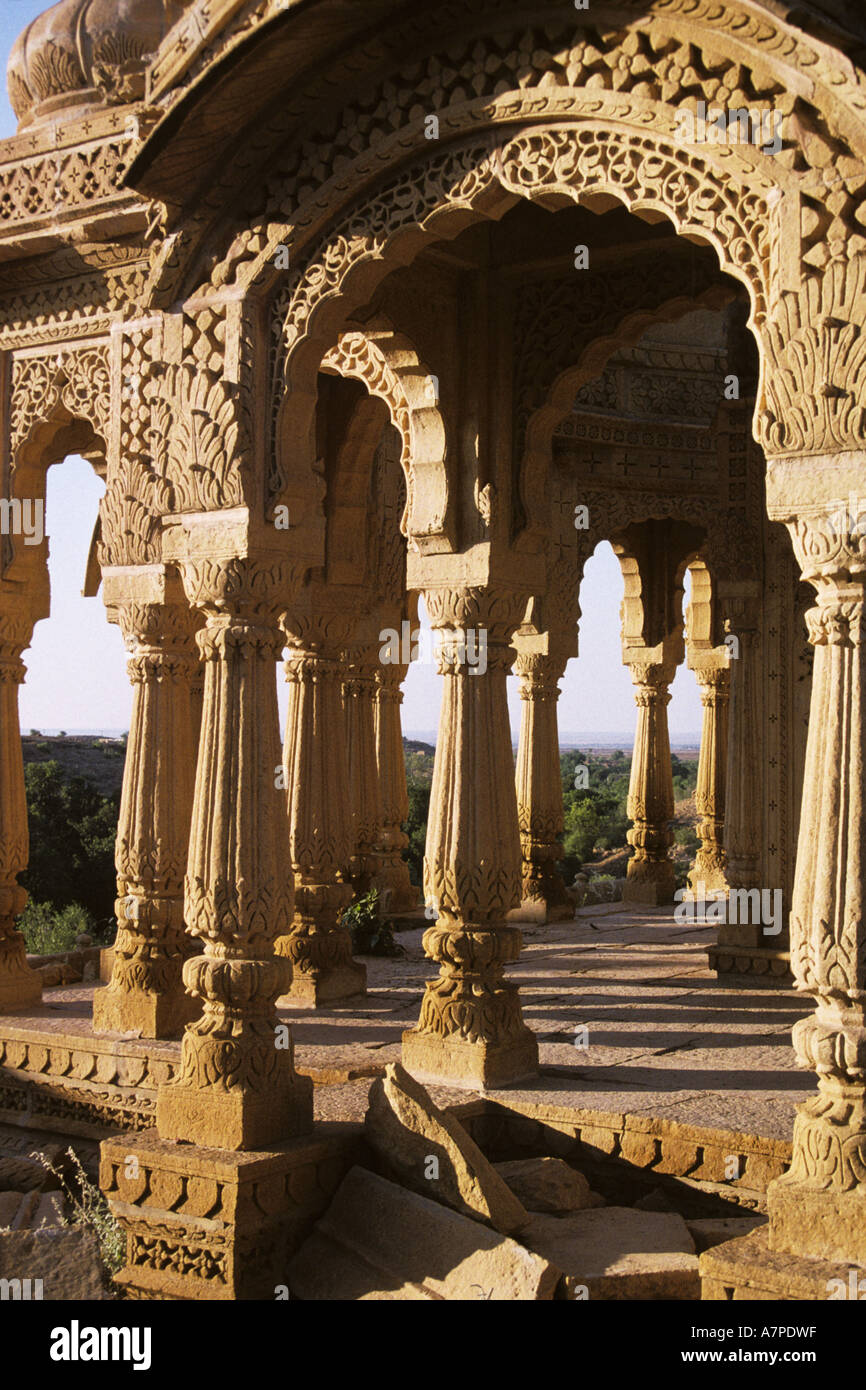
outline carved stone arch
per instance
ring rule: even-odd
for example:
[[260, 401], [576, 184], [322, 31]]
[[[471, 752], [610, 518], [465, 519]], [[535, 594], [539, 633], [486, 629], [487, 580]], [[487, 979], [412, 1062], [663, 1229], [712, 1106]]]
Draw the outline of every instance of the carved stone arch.
[[[205, 167], [194, 212], [166, 236], [155, 266], [154, 287], [168, 305], [193, 289], [196, 258], [208, 284], [247, 286], [267, 268], [275, 242], [290, 242], [297, 253], [321, 227], [334, 223], [346, 191], [369, 185], [425, 148], [427, 113], [438, 113], [440, 142], [458, 141], [485, 128], [566, 118], [597, 119], [672, 133], [676, 100], [691, 110], [696, 99], [725, 106], [734, 95], [744, 106], [777, 109], [786, 117], [785, 145], [796, 146], [797, 171], [788, 181], [796, 189], [804, 166], [824, 167], [827, 133], [843, 155], [866, 155], [866, 88], [852, 31], [811, 31], [805, 12], [782, 16], [774, 0], [664, 0], [664, 4], [612, 0], [600, 21], [592, 12], [575, 14], [570, 4], [521, 13], [480, 0], [451, 0], [408, 12], [394, 0], [394, 13], [365, 44], [345, 16], [340, 45], [309, 69], [304, 61], [304, 24], [311, 20], [317, 46], [315, 3], [300, 7], [273, 0], [255, 15], [217, 14], [201, 0], [202, 28], [213, 36], [207, 46], [176, 29], [156, 65], [154, 86], [167, 110], [155, 133], [137, 152], [131, 182], [170, 205], [183, 206], [188, 189], [189, 150]], [[224, 214], [226, 209], [251, 206], [251, 189], [266, 187], [265, 208], [253, 227]], [[811, 187], [805, 191], [818, 222], [803, 233], [811, 247], [820, 244], [829, 215]], [[799, 249], [799, 194], [791, 202], [785, 255], [796, 259]], [[281, 75], [286, 87], [285, 101], [271, 101]], [[286, 162], [285, 149], [294, 135], [298, 151]], [[230, 96], [238, 87], [241, 122]], [[213, 265], [213, 247], [223, 247], [223, 259]], [[256, 66], [265, 70], [265, 80], [250, 79]], [[255, 43], [256, 29], [267, 30], [267, 41]], [[178, 78], [192, 66], [197, 79]], [[273, 169], [285, 171], [275, 183]]]
[[[430, 539], [447, 535], [449, 490], [446, 466], [446, 430], [438, 402], [435, 378], [423, 365], [409, 339], [387, 327], [369, 329], [342, 332], [337, 343], [323, 358], [321, 368], [361, 382], [370, 394], [383, 400], [401, 439], [401, 466], [406, 480], [407, 503], [400, 531], [420, 550], [426, 549]], [[292, 400], [286, 401], [286, 412], [291, 416]]]
[[[724, 271], [746, 285], [751, 300], [751, 325], [760, 339], [770, 293], [770, 229], [776, 227], [778, 214], [765, 173], [733, 161], [725, 177], [710, 157], [648, 132], [588, 123], [535, 127], [500, 143], [491, 138], [448, 149], [394, 178], [356, 206], [311, 253], [274, 304], [272, 324], [278, 340], [273, 391], [275, 402], [312, 396], [318, 365], [354, 310], [369, 299], [379, 282], [397, 266], [411, 262], [421, 247], [435, 239], [450, 239], [479, 218], [498, 220], [522, 197], [553, 209], [577, 202], [600, 211], [618, 203], [653, 220], [666, 216], [679, 234], [712, 246]], [[528, 528], [540, 546], [544, 523], [543, 496], [526, 498]], [[293, 461], [302, 473], [313, 465], [302, 456]]]
[[379, 396], [365, 394], [360, 397], [349, 414], [332, 457], [326, 460], [327, 493], [326, 514], [325, 572], [328, 582], [373, 587], [376, 573], [376, 549], [381, 539], [370, 510], [370, 496], [374, 458], [387, 422], [387, 408]]
[[687, 615], [687, 642], [690, 649], [700, 648], [705, 649], [719, 646], [724, 640], [723, 615], [719, 601], [718, 586], [704, 550], [688, 567], [691, 580], [691, 592]]
[[[544, 495], [553, 434], [557, 426], [568, 413], [580, 388], [601, 374], [611, 357], [617, 352], [636, 345], [648, 329], [656, 324], [673, 322], [699, 309], [720, 309], [727, 305], [735, 294], [734, 287], [721, 283], [707, 288], [695, 296], [681, 295], [661, 299], [657, 306], [628, 313], [610, 332], [593, 339], [572, 363], [557, 373], [558, 362], [550, 362], [549, 381], [545, 399], [529, 417], [525, 426], [522, 451], [518, 466], [518, 483], [520, 499], [528, 515], [533, 496]], [[524, 533], [522, 545], [531, 544], [531, 538]]]
[[[623, 647], [660, 648], [670, 642], [678, 665], [684, 655], [684, 629], [682, 603], [686, 570], [699, 558], [705, 536], [702, 527], [665, 516], [648, 518], [643, 522], [631, 524], [608, 538], [620, 564], [624, 582], [624, 594], [621, 612]], [[659, 565], [652, 551], [658, 538], [644, 528], [655, 521], [667, 525], [666, 532], [661, 533], [666, 546]]]
[[[9, 400], [8, 475], [4, 493], [10, 501], [44, 508], [48, 468], [73, 453], [85, 457], [104, 480], [107, 474], [110, 434], [111, 396], [110, 345], [106, 342], [92, 342], [35, 354], [22, 354], [11, 361], [9, 373]], [[3, 537], [3, 578], [27, 583], [33, 588], [35, 608], [48, 610], [47, 540], [30, 545], [10, 534]]]

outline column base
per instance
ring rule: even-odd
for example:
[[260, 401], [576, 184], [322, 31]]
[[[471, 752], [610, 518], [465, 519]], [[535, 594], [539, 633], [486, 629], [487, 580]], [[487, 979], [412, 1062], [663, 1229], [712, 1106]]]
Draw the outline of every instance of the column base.
[[366, 965], [354, 961], [318, 972], [294, 971], [290, 990], [277, 1000], [277, 1008], [323, 1008], [343, 1000], [366, 995], [367, 975]]
[[674, 899], [675, 881], [673, 866], [669, 872], [656, 877], [643, 876], [633, 878], [627, 877], [623, 887], [622, 902], [633, 903], [657, 906], [672, 903]]
[[753, 988], [782, 987], [793, 988], [794, 982], [790, 967], [790, 958], [787, 950], [774, 950], [755, 946], [739, 948], [720, 944], [708, 948], [709, 967], [720, 977], [719, 983]]
[[[0, 1013], [20, 1012], [40, 1006], [42, 997], [42, 977], [27, 964], [26, 953], [26, 942], [21, 932], [11, 929], [0, 937]], [[26, 895], [19, 887], [18, 892], [26, 900]], [[12, 910], [21, 911], [20, 907], [15, 903]]]
[[378, 890], [383, 914], [387, 916], [413, 910], [421, 901], [421, 894], [419, 889], [412, 885], [408, 866], [399, 854], [391, 856], [383, 856], [379, 864], [372, 869], [369, 881], [369, 887]]
[[792, 1250], [799, 1256], [866, 1266], [866, 1194], [863, 1189], [848, 1191], [811, 1189], [790, 1179], [788, 1174], [771, 1182], [767, 1190], [767, 1201], [770, 1218], [768, 1245], [771, 1251], [785, 1256]]
[[237, 1301], [287, 1299], [287, 1267], [290, 1258], [323, 1213], [347, 1171], [358, 1158], [358, 1137], [345, 1126], [322, 1125], [315, 1138], [293, 1140], [263, 1152], [240, 1154], [191, 1146], [178, 1147], [157, 1138], [151, 1130], [140, 1135], [128, 1134], [105, 1140], [100, 1147], [100, 1186], [126, 1235], [126, 1263], [114, 1280], [130, 1299], [151, 1300]]
[[178, 991], [165, 993], [119, 990], [108, 986], [95, 990], [93, 1001], [93, 1030], [98, 1033], [104, 1032], [135, 1033], [144, 1038], [169, 1039], [181, 1036], [187, 1023], [198, 1017], [201, 1012], [201, 1002], [186, 993], [181, 986]]
[[262, 1149], [289, 1139], [309, 1134], [313, 1126], [313, 1084], [309, 1077], [293, 1074], [293, 1079], [286, 1083], [270, 1082], [255, 1092], [240, 1084], [233, 1090], [219, 1090], [214, 1085], [194, 1087], [182, 1081], [168, 1083], [160, 1088], [157, 1095], [156, 1118], [158, 1132], [161, 1139], [235, 1151]]
[[775, 1301], [833, 1301], [851, 1298], [858, 1300], [866, 1299], [866, 1270], [849, 1264], [803, 1257], [774, 1251], [768, 1247], [768, 1226], [762, 1226], [748, 1235], [711, 1248], [700, 1255], [701, 1297], [704, 1301], [756, 1300]]
[[41, 1005], [42, 999], [42, 980], [40, 975], [28, 966], [24, 971], [17, 971], [12, 974], [0, 975], [0, 1014], [28, 1011]]
[[573, 920], [575, 913], [575, 904], [569, 900], [564, 903], [550, 901], [544, 898], [533, 897], [523, 899], [519, 908], [512, 909], [506, 915], [506, 922], [528, 922], [543, 924]]
[[472, 1043], [457, 1037], [445, 1037], [409, 1029], [402, 1034], [402, 1064], [419, 1081], [475, 1090], [499, 1089], [537, 1076], [539, 1068], [538, 1046], [535, 1035], [527, 1028], [521, 1036], [505, 1044]]
[[542, 924], [572, 920], [575, 914], [575, 904], [569, 895], [563, 880], [555, 868], [528, 871], [524, 864], [521, 905], [506, 914], [506, 921], [528, 921]]

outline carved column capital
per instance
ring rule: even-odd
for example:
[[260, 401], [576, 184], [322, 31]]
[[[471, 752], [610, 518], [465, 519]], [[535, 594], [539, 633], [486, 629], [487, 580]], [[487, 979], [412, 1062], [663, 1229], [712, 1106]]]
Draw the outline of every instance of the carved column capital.
[[730, 669], [726, 666], [714, 668], [695, 669], [695, 675], [702, 704], [705, 708], [728, 703], [730, 698], [730, 690], [731, 678]]
[[514, 670], [518, 677], [518, 687], [521, 699], [528, 701], [550, 701], [557, 702], [559, 697], [559, 682], [563, 677], [567, 659], [554, 654], [533, 652], [522, 652], [518, 651], [517, 659], [514, 663]]
[[487, 668], [510, 672], [514, 659], [511, 640], [525, 613], [527, 598], [525, 593], [499, 586], [476, 585], [463, 588], [435, 588], [422, 591], [431, 626], [438, 635], [437, 666], [440, 674], [471, 671], [481, 665], [482, 657]]

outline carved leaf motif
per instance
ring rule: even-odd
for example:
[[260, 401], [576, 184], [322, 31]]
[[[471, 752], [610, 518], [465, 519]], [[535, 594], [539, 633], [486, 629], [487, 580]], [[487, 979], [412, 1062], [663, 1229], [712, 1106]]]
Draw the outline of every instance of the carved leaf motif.
[[172, 487], [177, 511], [211, 510], [243, 504], [246, 461], [237, 401], [231, 386], [208, 369], [195, 370], [186, 364], [166, 372], [166, 394], [154, 413], [154, 430], [163, 439], [159, 425], [169, 430], [165, 446], [166, 476]]

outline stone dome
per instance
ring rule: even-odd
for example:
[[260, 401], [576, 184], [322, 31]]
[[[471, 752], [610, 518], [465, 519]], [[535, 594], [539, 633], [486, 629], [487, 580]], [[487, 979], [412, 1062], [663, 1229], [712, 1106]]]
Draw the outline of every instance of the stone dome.
[[32, 21], [14, 43], [8, 63], [7, 78], [10, 101], [22, 128], [58, 113], [70, 114], [77, 108], [125, 103], [143, 95], [146, 64], [183, 10], [183, 0], [61, 0]]

